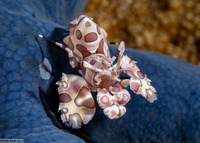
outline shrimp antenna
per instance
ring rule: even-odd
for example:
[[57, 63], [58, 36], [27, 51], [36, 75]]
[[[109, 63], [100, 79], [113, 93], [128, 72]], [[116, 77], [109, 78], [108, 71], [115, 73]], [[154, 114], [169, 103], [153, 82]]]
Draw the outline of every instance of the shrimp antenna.
[[38, 36], [41, 38], [46, 40], [53, 44], [54, 44], [60, 47], [61, 48], [66, 49], [67, 47], [61, 43], [57, 42], [46, 37], [40, 34]]

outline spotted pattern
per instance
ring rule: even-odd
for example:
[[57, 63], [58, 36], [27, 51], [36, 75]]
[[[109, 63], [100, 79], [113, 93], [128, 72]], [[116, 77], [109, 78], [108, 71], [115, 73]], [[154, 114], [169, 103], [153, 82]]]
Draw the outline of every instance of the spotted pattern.
[[97, 40], [97, 34], [93, 32], [90, 32], [92, 33], [87, 33], [89, 34], [85, 35], [84, 39], [86, 40], [84, 41], [88, 43], [93, 42]]
[[85, 24], [86, 27], [90, 27], [91, 25], [91, 24], [88, 20]]
[[130, 100], [130, 96], [129, 93], [123, 92], [122, 94], [121, 92], [121, 97], [119, 101], [118, 99], [118, 103], [121, 105], [124, 105], [125, 104]]
[[131, 75], [132, 80], [131, 84], [131, 88], [136, 94], [138, 91], [140, 86], [141, 88], [142, 84], [141, 80], [137, 77], [130, 71], [128, 71], [130, 70], [126, 71], [128, 75]]
[[87, 50], [88, 49], [84, 46], [79, 44], [77, 44], [76, 47], [79, 52], [81, 52], [81, 53], [83, 57], [84, 58], [92, 54]]
[[[105, 88], [108, 92], [99, 94], [99, 90], [97, 100], [101, 108], [109, 108], [105, 110], [110, 112], [105, 114], [110, 116], [111, 119], [120, 117], [126, 111], [125, 107], [118, 107], [123, 106], [130, 100], [130, 96], [129, 92], [122, 88], [120, 84], [116, 85], [112, 87], [118, 80], [118, 74], [123, 72], [131, 76], [130, 83], [131, 89], [137, 94], [141, 94], [146, 97], [148, 93], [148, 98], [151, 98], [150, 102], [157, 98], [151, 97], [155, 95], [150, 91], [146, 91], [145, 92], [146, 88], [150, 88], [147, 83], [148, 79], [146, 77], [135, 64], [135, 61], [125, 58], [128, 56], [123, 56], [123, 52], [124, 44], [125, 43], [121, 42], [117, 51], [115, 57], [120, 53], [116, 67], [113, 62], [114, 58], [111, 58], [106, 38], [107, 34], [104, 29], [101, 28], [91, 21], [91, 19], [85, 16], [81, 16], [71, 23], [77, 23], [76, 28], [75, 34], [71, 34], [69, 36], [72, 40], [74, 46], [73, 55], [78, 62], [78, 63], [75, 67], [82, 75], [91, 90], [95, 91], [100, 88]], [[77, 109], [78, 116], [74, 119], [73, 124], [77, 124], [75, 120], [79, 120], [78, 115], [84, 120], [81, 116], [83, 115], [89, 115], [92, 111], [88, 110], [91, 105], [91, 109], [94, 109], [94, 105], [89, 103], [90, 99], [85, 101], [86, 90], [82, 91], [83, 87], [80, 91], [76, 90], [77, 95], [73, 103]], [[84, 60], [90, 64], [85, 64], [85, 68], [83, 65]], [[70, 29], [70, 33], [75, 30], [74, 29]], [[120, 68], [113, 72], [114, 68]], [[81, 113], [78, 112], [79, 108], [81, 108]], [[73, 107], [69, 106], [70, 110]], [[74, 87], [77, 88], [76, 83]], [[91, 103], [93, 100], [91, 98]], [[80, 124], [76, 126], [81, 126]], [[73, 112], [68, 114], [75, 113]], [[80, 123], [81, 121], [77, 122]], [[126, 60], [126, 62], [123, 61]]]
[[70, 102], [72, 100], [69, 94], [65, 93], [61, 93], [60, 95], [59, 93], [59, 102], [64, 103]]
[[111, 95], [107, 92], [108, 93], [102, 93], [100, 89], [98, 89], [97, 101], [100, 107], [104, 109], [108, 107], [113, 104], [113, 103]]
[[[73, 57], [79, 62], [75, 65], [72, 67], [78, 69], [81, 74], [84, 73], [80, 70], [82, 70], [81, 66], [80, 66], [85, 58], [93, 54], [101, 54], [105, 56], [106, 59], [107, 57], [109, 62], [110, 60], [110, 54], [108, 49], [108, 45], [106, 43], [105, 34], [104, 36], [105, 32], [102, 28], [99, 27], [86, 16], [84, 15], [80, 15], [75, 20], [70, 23], [74, 25], [75, 26], [70, 28], [70, 35], [65, 38], [64, 37], [64, 42], [71, 51], [72, 49]], [[71, 63], [73, 62], [71, 59]]]
[[82, 87], [78, 93], [78, 94], [74, 101], [78, 108], [79, 107], [84, 107], [92, 109], [95, 108], [95, 103], [94, 105], [93, 98], [92, 97], [88, 98], [86, 99], [88, 100], [84, 100], [86, 97], [85, 96], [87, 92], [85, 92], [89, 90], [85, 90], [86, 88], [87, 87]]
[[104, 97], [103, 95], [101, 99], [100, 97], [100, 101], [104, 104], [107, 104], [109, 100], [108, 99], [106, 95], [104, 95]]
[[137, 71], [137, 75], [138, 73], [139, 78], [144, 79], [145, 75], [140, 71]]
[[116, 93], [116, 92], [120, 92], [121, 88], [121, 86], [117, 84], [117, 85], [114, 86], [111, 90], [111, 92]]
[[83, 120], [80, 115], [81, 114], [75, 113], [74, 114], [70, 114], [69, 117], [69, 122], [71, 123], [72, 127], [75, 126], [81, 126], [81, 125], [83, 121]]
[[[82, 132], [88, 136], [91, 142], [105, 142], [105, 138], [101, 136], [106, 136], [106, 142], [133, 142], [135, 141], [146, 142], [152, 139], [151, 142], [187, 142], [196, 142], [200, 140], [200, 137], [198, 133], [200, 129], [200, 122], [199, 118], [200, 114], [200, 104], [199, 100], [200, 90], [200, 86], [196, 83], [200, 83], [200, 78], [199, 67], [183, 62], [179, 60], [170, 58], [157, 53], [152, 53], [128, 49], [127, 52], [132, 59], [134, 58], [138, 59], [142, 63], [141, 65], [145, 71], [149, 71], [153, 76], [161, 98], [156, 104], [156, 106], [149, 106], [146, 102], [147, 108], [143, 108], [144, 104], [134, 104], [136, 101], [132, 101], [133, 104], [129, 104], [128, 117], [122, 118], [115, 128], [110, 128], [110, 124], [108, 122], [112, 123], [118, 120], [116, 120], [111, 122], [100, 116], [102, 115], [100, 110], [96, 116], [102, 118], [85, 127], [86, 129]], [[37, 18], [31, 18], [30, 15], [34, 15], [35, 13], [46, 12], [42, 9], [52, 8], [54, 4], [46, 6], [42, 4], [42, 1], [38, 1], [38, 6], [44, 7], [35, 10], [29, 5], [26, 13], [21, 10], [21, 14], [12, 12], [13, 9], [9, 8], [12, 4], [8, 3], [1, 6], [6, 8], [2, 8], [2, 26], [0, 32], [3, 37], [1, 41], [3, 48], [1, 48], [1, 59], [2, 63], [1, 68], [1, 77], [8, 77], [12, 74], [12, 81], [1, 80], [1, 104], [2, 108], [1, 113], [1, 120], [6, 121], [1, 126], [1, 135], [7, 137], [14, 138], [18, 136], [23, 136], [24, 140], [28, 140], [31, 142], [41, 142], [41, 138], [45, 139], [48, 143], [54, 140], [57, 142], [84, 142], [83, 140], [65, 132], [55, 126], [47, 116], [46, 112], [52, 112], [50, 111], [46, 111], [41, 106], [41, 101], [36, 99], [40, 98], [39, 93], [35, 88], [23, 88], [24, 82], [27, 82], [34, 85], [38, 75], [37, 70], [30, 70], [30, 66], [21, 66], [27, 56], [21, 56], [22, 52], [16, 52], [24, 47], [26, 53], [32, 53], [34, 58], [42, 52], [36, 48], [37, 44], [32, 37], [30, 31], [43, 29], [44, 33], [47, 33], [53, 29], [55, 29], [55, 25], [46, 20]], [[16, 65], [15, 72], [7, 72], [8, 68], [10, 71], [10, 66], [3, 67], [4, 62], [8, 65], [10, 65], [10, 60], [7, 64], [5, 56], [9, 51], [12, 54], [11, 59], [16, 61]], [[52, 18], [59, 18], [61, 22], [59, 23], [66, 23], [66, 12], [62, 12], [60, 15], [55, 14]], [[17, 81], [21, 88], [20, 90], [13, 92], [8, 88], [12, 83]], [[18, 36], [17, 33], [22, 31], [28, 35], [25, 40], [13, 37]], [[60, 59], [64, 59], [68, 73], [73, 73], [74, 70], [71, 69], [67, 63], [66, 56]], [[53, 60], [59, 58], [59, 55], [54, 53], [54, 59], [50, 56], [53, 52], [49, 50], [46, 54]], [[21, 3], [22, 1], [15, 1], [20, 4], [23, 11], [23, 6], [27, 7], [29, 1], [25, 4]], [[43, 90], [49, 88], [49, 84], [42, 84]], [[129, 121], [134, 121], [134, 128], [128, 125]], [[116, 136], [116, 131], [123, 133], [121, 136]], [[27, 43], [33, 43], [28, 46], [21, 46], [21, 44], [25, 44]], [[14, 22], [22, 24], [19, 26], [13, 26]], [[66, 11], [66, 6], [60, 5], [63, 10]], [[57, 62], [51, 62], [52, 66], [55, 67]], [[179, 119], [176, 115], [180, 115], [180, 111], [185, 111], [182, 113]], [[25, 30], [24, 27], [26, 24], [30, 25]], [[16, 42], [10, 46], [9, 42]], [[115, 53], [115, 48], [110, 49]], [[152, 112], [157, 114], [152, 117]], [[30, 112], [34, 107], [34, 112], [30, 113]], [[6, 0], [2, 0], [1, 3], [6, 2]], [[73, 12], [74, 5], [71, 5]], [[108, 132], [101, 132], [105, 129]], [[59, 67], [58, 72], [62, 72]], [[17, 5], [13, 3], [14, 8]], [[9, 29], [9, 31], [5, 29], [5, 27]], [[13, 117], [14, 113], [18, 113]], [[127, 134], [127, 129], [130, 133]], [[146, 123], [150, 124], [148, 127]], [[13, 86], [16, 88], [19, 86]]]
[[[60, 102], [59, 105], [59, 109], [61, 112], [61, 117], [62, 121], [68, 125], [72, 126], [74, 128], [80, 128], [82, 124], [86, 124], [91, 120], [94, 115], [96, 109], [94, 100], [93, 99], [90, 89], [89, 89], [87, 84], [84, 80], [84, 79], [78, 76], [74, 75], [67, 75], [63, 73], [62, 77], [58, 83], [59, 87], [58, 90], [59, 94], [59, 98]], [[67, 82], [65, 81], [67, 80], [69, 84], [69, 87], [66, 89], [62, 86], [63, 82]]]
[[97, 53], [105, 54], [104, 53], [103, 49], [104, 43], [104, 41], [103, 38], [99, 44], [99, 46], [96, 52]]
[[82, 34], [80, 30], [77, 30], [76, 33], [76, 38], [79, 40], [81, 40], [82, 36]]
[[123, 106], [119, 106], [119, 112], [118, 116], [120, 117], [124, 115], [126, 112], [126, 108]]

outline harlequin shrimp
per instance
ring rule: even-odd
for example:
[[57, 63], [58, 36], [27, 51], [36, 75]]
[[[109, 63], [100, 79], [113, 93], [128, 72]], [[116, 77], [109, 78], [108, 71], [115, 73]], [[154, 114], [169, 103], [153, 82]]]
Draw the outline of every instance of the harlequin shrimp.
[[[140, 70], [137, 66], [135, 61], [131, 60], [127, 55], [123, 55], [125, 48], [124, 42], [107, 42], [107, 34], [104, 29], [100, 27], [90, 18], [85, 15], [80, 15], [75, 19], [67, 27], [71, 33], [63, 39], [64, 44], [53, 41], [39, 34], [39, 36], [52, 42], [67, 51], [68, 53], [70, 65], [78, 71], [82, 76], [63, 74], [60, 80], [55, 84], [59, 85], [58, 91], [59, 95], [59, 110], [61, 113], [61, 118], [64, 123], [76, 129], [81, 128], [82, 124], [86, 124], [93, 118], [96, 109], [94, 100], [90, 92], [97, 92], [97, 99], [98, 105], [102, 108], [104, 113], [108, 118], [113, 119], [119, 118], [126, 113], [126, 109], [124, 106], [128, 103], [131, 98], [130, 93], [125, 89], [129, 84], [131, 90], [135, 93], [143, 96], [151, 103], [157, 100], [157, 94], [155, 88], [151, 85], [151, 81]], [[119, 47], [111, 58], [108, 45], [113, 43]], [[130, 76], [130, 79], [120, 79], [120, 74], [126, 74]]]

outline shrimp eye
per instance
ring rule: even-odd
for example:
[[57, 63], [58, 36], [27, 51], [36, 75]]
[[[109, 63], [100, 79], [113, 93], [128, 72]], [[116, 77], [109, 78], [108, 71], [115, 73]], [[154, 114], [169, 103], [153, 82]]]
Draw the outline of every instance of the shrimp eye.
[[61, 85], [61, 87], [66, 88], [67, 87], [67, 83], [66, 82], [62, 82]]
[[135, 63], [132, 61], [131, 63], [130, 61], [130, 66], [135, 67]]

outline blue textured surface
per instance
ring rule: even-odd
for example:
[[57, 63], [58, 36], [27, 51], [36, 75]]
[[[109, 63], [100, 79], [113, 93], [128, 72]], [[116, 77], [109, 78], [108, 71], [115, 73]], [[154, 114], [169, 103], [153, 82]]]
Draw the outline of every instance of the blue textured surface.
[[42, 52], [35, 38], [36, 33], [40, 33], [48, 36], [48, 35], [52, 33], [55, 27], [59, 24], [66, 25], [78, 15], [83, 9], [86, 1], [81, 2], [66, 0], [53, 1], [32, 0], [34, 1], [18, 0], [14, 1], [10, 0], [1, 0], [0, 3], [0, 56], [0, 138], [13, 138], [24, 139], [25, 142], [78, 142], [84, 142], [83, 140], [71, 134], [60, 129], [53, 124], [50, 118], [48, 118], [40, 98], [39, 93], [40, 93], [39, 88], [41, 80], [39, 70], [39, 65], [44, 57]]
[[[115, 120], [110, 120], [103, 115], [103, 111], [97, 106], [97, 111], [92, 121], [79, 130], [72, 130], [60, 124], [59, 116], [57, 113], [58, 101], [57, 88], [54, 83], [61, 77], [61, 72], [77, 74], [75, 70], [70, 67], [67, 57], [67, 53], [55, 46], [48, 43], [42, 39], [35, 38], [35, 33], [39, 33], [61, 42], [63, 38], [67, 33], [64, 28], [83, 8], [85, 1], [53, 1], [28, 1], [18, 0], [14, 1], [4, 0], [0, 0], [0, 19], [1, 23], [0, 30], [0, 106], [0, 138], [18, 138], [25, 139], [25, 142], [84, 142], [82, 139], [88, 142], [96, 142], [103, 143], [110, 142], [161, 143], [175, 142], [178, 143], [191, 142], [200, 143], [199, 133], [200, 129], [200, 67], [195, 66], [177, 59], [157, 53], [140, 51], [131, 49], [126, 50], [128, 56], [137, 61], [140, 68], [151, 80], [158, 93], [158, 100], [152, 104], [148, 102], [140, 95], [136, 95], [132, 92], [132, 100], [126, 105], [127, 111], [126, 115], [119, 119]], [[51, 77], [48, 81], [40, 78], [39, 66], [45, 57], [47, 58], [52, 67]], [[113, 47], [111, 53], [115, 51]]]

